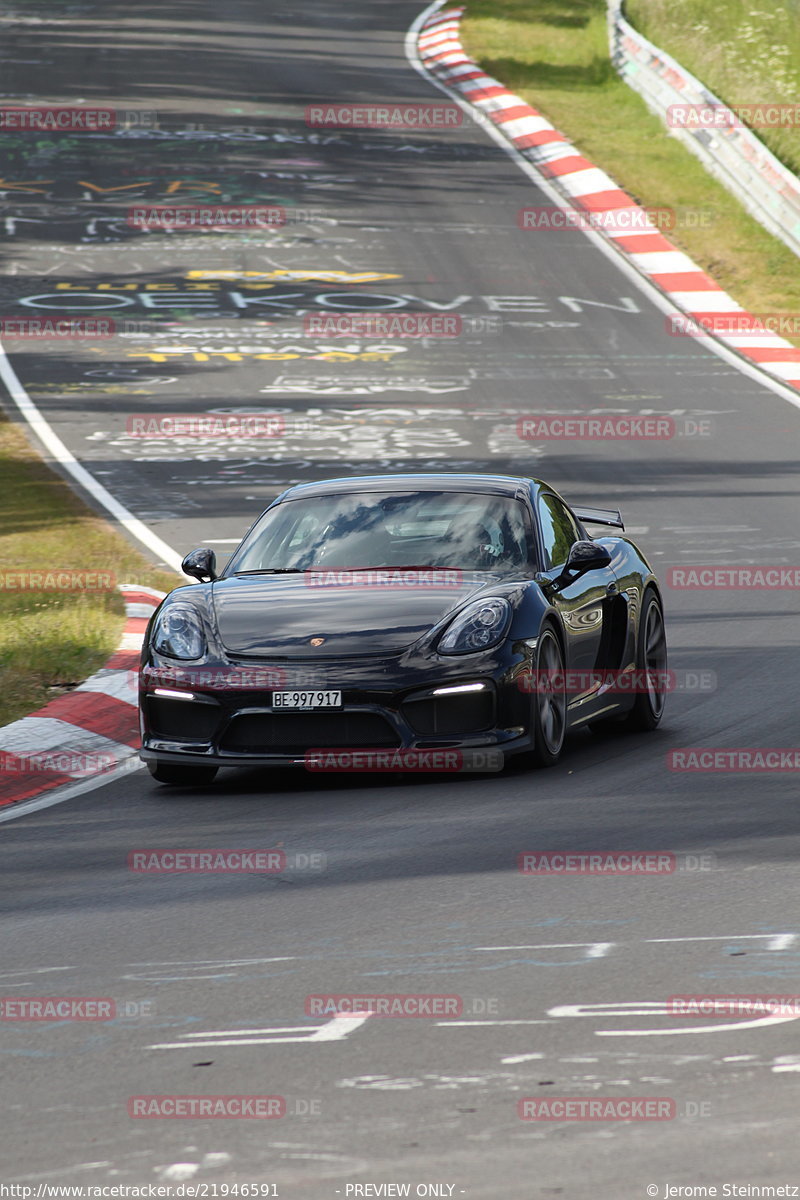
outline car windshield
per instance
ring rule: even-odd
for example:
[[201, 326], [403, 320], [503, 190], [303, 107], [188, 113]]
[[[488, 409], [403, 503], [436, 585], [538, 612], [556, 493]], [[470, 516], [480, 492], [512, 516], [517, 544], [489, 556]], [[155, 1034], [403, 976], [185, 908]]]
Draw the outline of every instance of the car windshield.
[[471, 493], [440, 492], [386, 493], [369, 492], [325, 495], [286, 501], [266, 512], [230, 562], [225, 574], [253, 571], [304, 571], [318, 568], [431, 567], [506, 573], [529, 563], [525, 508], [520, 501], [500, 496]]

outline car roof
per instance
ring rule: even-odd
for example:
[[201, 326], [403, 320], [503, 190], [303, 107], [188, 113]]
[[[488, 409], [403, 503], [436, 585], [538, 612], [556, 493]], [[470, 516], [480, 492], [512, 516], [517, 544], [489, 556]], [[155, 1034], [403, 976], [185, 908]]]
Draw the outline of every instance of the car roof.
[[473, 473], [407, 473], [352, 477], [341, 477], [295, 485], [280, 495], [281, 500], [297, 499], [303, 497], [331, 495], [357, 492], [420, 491], [459, 491], [518, 497], [523, 494], [528, 494], [531, 484], [539, 485], [539, 481], [521, 477]]

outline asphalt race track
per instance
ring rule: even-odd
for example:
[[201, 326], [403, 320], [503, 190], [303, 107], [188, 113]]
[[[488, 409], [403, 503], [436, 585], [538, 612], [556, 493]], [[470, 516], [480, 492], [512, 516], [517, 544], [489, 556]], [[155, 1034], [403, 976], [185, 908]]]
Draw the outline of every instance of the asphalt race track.
[[[14, 370], [59, 437], [100, 482], [180, 555], [201, 543], [228, 550], [279, 489], [298, 480], [396, 470], [491, 470], [544, 477], [573, 502], [618, 507], [664, 581], [671, 664], [685, 682], [654, 735], [576, 738], [555, 770], [466, 777], [270, 776], [230, 771], [201, 794], [159, 787], [141, 770], [79, 798], [2, 824], [0, 994], [114, 998], [114, 1022], [1, 1022], [0, 1184], [94, 1185], [181, 1184], [270, 1184], [281, 1198], [404, 1194], [354, 1187], [409, 1184], [411, 1195], [631, 1200], [688, 1185], [800, 1185], [797, 1130], [800, 1024], [791, 1017], [675, 1018], [664, 1007], [674, 994], [794, 995], [800, 983], [797, 773], [671, 771], [667, 753], [689, 747], [793, 747], [797, 742], [797, 601], [792, 589], [690, 591], [667, 587], [667, 571], [677, 567], [799, 564], [796, 407], [692, 338], [670, 336], [654, 299], [580, 231], [521, 231], [518, 209], [548, 201], [478, 125], [423, 132], [310, 128], [303, 116], [308, 104], [445, 100], [408, 65], [403, 38], [421, 9], [409, 0], [242, 0], [128, 4], [7, 0], [0, 10], [5, 103], [106, 105], [140, 115], [110, 135], [0, 135], [3, 187], [1, 309], [4, 316], [62, 312], [123, 322], [114, 338], [6, 343]], [[662, 441], [522, 441], [517, 420], [541, 411], [569, 414], [658, 414], [675, 418], [676, 436]], [[127, 869], [128, 854], [143, 848], [281, 847], [290, 863], [280, 874], [140, 874]], [[147, 232], [127, 224], [128, 207], [139, 204], [271, 204], [286, 211], [285, 225], [248, 231]], [[284, 1115], [274, 1120], [141, 1120], [127, 1115], [134, 1095], [283, 1096]], [[310, 318], [350, 311], [458, 314], [460, 336], [423, 339], [325, 338], [309, 330]], [[676, 853], [677, 870], [661, 876], [523, 875], [517, 856], [532, 851]], [[317, 994], [434, 994], [461, 999], [457, 1018], [353, 1019], [307, 1015], [306, 996]], [[523, 1122], [517, 1102], [549, 1096], [669, 1098], [671, 1120]], [[271, 439], [132, 437], [132, 417], [207, 413], [280, 414], [283, 433]]]

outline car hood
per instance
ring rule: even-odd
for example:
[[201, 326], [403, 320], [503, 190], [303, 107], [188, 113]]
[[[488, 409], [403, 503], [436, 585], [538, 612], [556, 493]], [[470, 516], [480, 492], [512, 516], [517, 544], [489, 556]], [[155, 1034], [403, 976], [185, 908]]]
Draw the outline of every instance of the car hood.
[[[387, 570], [366, 572], [332, 571], [304, 575], [272, 576], [243, 575], [217, 580], [212, 586], [213, 606], [221, 644], [231, 655], [247, 657], [317, 658], [338, 655], [354, 656], [402, 652], [468, 599], [497, 582], [497, 577], [486, 573], [432, 572], [394, 572]], [[325, 639], [318, 647], [311, 644], [311, 638]]]

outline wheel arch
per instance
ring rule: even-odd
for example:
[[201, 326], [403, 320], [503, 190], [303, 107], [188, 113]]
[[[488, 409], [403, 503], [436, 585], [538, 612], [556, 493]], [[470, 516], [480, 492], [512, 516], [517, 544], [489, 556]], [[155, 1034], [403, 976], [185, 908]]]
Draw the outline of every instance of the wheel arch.
[[557, 612], [554, 608], [550, 608], [544, 614], [540, 626], [540, 634], [547, 626], [553, 629], [559, 642], [560, 647], [563, 659], [566, 667], [567, 660], [566, 633], [564, 629], [563, 624]]

